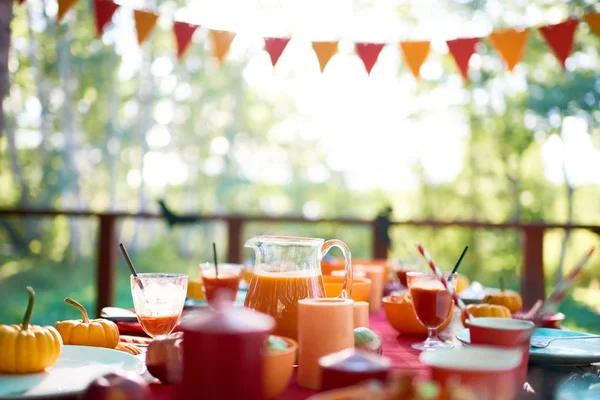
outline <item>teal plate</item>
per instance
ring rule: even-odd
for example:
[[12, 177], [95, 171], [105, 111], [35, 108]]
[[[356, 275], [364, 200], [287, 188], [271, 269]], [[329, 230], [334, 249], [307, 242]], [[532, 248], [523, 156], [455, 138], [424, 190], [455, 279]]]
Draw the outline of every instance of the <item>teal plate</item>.
[[[540, 365], [586, 365], [600, 362], [600, 339], [590, 339], [588, 340], [571, 340], [555, 341], [545, 348], [530, 348], [530, 363]], [[576, 336], [590, 336], [586, 333], [563, 330], [544, 328], [534, 328], [533, 337], [543, 339], [559, 337]], [[470, 342], [470, 333], [468, 328], [464, 328], [456, 333], [456, 339], [469, 346]]]

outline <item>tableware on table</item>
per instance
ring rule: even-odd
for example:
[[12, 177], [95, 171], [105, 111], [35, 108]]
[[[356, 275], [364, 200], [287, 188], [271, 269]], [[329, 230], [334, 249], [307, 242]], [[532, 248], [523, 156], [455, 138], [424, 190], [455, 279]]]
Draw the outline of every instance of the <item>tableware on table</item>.
[[239, 265], [231, 264], [218, 264], [218, 276], [216, 272], [215, 265], [210, 263], [200, 264], [200, 269], [202, 285], [202, 289], [206, 300], [210, 305], [215, 298], [218, 291], [223, 293], [229, 301], [234, 301], [237, 295], [241, 278], [241, 269]]
[[459, 296], [463, 302], [467, 305], [474, 304], [480, 304], [485, 296], [487, 290], [490, 290], [479, 283], [478, 281], [473, 282], [459, 294]]
[[420, 361], [431, 369], [431, 376], [433, 380], [439, 382], [444, 388], [456, 381], [470, 388], [477, 394], [477, 400], [506, 400], [515, 399], [517, 392], [517, 387], [515, 371], [519, 366], [522, 360], [522, 354], [518, 349], [507, 350], [483, 346], [478, 346], [469, 348], [445, 349], [434, 351], [427, 351], [420, 354]]
[[596, 339], [600, 338], [600, 335], [590, 335], [588, 336], [576, 336], [560, 337], [556, 337], [548, 339], [542, 339], [534, 337], [531, 338], [530, 343], [531, 347], [536, 348], [545, 348], [549, 346], [553, 342], [559, 340], [563, 341], [564, 340], [583, 340]]
[[320, 358], [319, 363], [322, 373], [322, 379], [320, 390], [325, 391], [353, 385], [366, 380], [374, 380], [385, 384], [389, 377], [391, 366], [391, 362], [388, 358], [356, 349], [346, 349]]
[[[119, 243], [119, 247], [132, 275], [133, 276], [137, 278], [138, 274], [128, 253], [123, 243]], [[144, 288], [143, 282], [140, 280], [136, 281], [140, 289], [143, 290]]]
[[[589, 341], [598, 341], [591, 347], [587, 340], [579, 341], [560, 341], [551, 343], [547, 348], [530, 348], [529, 355], [529, 360], [531, 364], [542, 365], [585, 365], [600, 362], [600, 339], [589, 339]], [[591, 336], [587, 333], [546, 328], [534, 328], [531, 340], [546, 340], [557, 337], [586, 336]], [[470, 333], [468, 329], [461, 329], [456, 334], [456, 339], [467, 345], [471, 344]]]
[[[428, 329], [428, 337], [424, 342], [413, 344], [412, 347], [418, 350], [426, 350], [452, 347], [452, 343], [447, 343], [439, 339], [438, 334], [438, 330], [445, 321], [452, 316], [453, 306], [453, 302], [451, 294], [434, 273], [411, 272], [407, 274], [407, 282], [414, 310], [418, 320]], [[451, 279], [447, 284], [449, 286], [455, 286], [456, 279]], [[447, 282], [450, 274], [446, 273], [442, 276]]]
[[174, 384], [181, 382], [182, 374], [182, 358], [183, 332], [179, 332], [166, 336], [164, 336], [154, 339], [148, 346], [145, 358], [145, 362], [149, 373], [154, 377], [163, 383]]
[[234, 307], [224, 298], [218, 298], [213, 307], [190, 312], [192, 317], [181, 323], [184, 334], [183, 357], [183, 380], [176, 398], [186, 400], [194, 400], [200, 397], [205, 400], [238, 399], [258, 400], [263, 398], [264, 361], [263, 356], [265, 341], [275, 326], [275, 320], [268, 315]]
[[[401, 334], [407, 336], [427, 336], [428, 330], [418, 319], [411, 301], [409, 294], [399, 296], [395, 295], [384, 297], [382, 301], [387, 319], [393, 328]], [[437, 330], [440, 332], [447, 328], [451, 322], [453, 313], [452, 311], [449, 316]], [[453, 310], [454, 305], [451, 306]]]
[[383, 296], [383, 292], [385, 283], [385, 268], [380, 265], [371, 265], [355, 264], [355, 271], [364, 271], [366, 276], [371, 282], [371, 288], [368, 301], [369, 305], [370, 313], [377, 313], [381, 308], [381, 300]]
[[321, 381], [321, 372], [318, 362], [321, 357], [344, 349], [354, 347], [353, 306], [354, 300], [333, 298], [298, 300], [298, 385], [312, 389], [319, 389]]
[[296, 359], [296, 355], [298, 346], [296, 341], [283, 337], [276, 337], [282, 340], [287, 344], [287, 348], [270, 352], [265, 352], [263, 358], [263, 391], [266, 399], [272, 399], [277, 397], [286, 389], [293, 374], [294, 366]]
[[[548, 314], [539, 314], [537, 320], [533, 321], [537, 327], [551, 328], [556, 329], [561, 329], [560, 323], [565, 320], [565, 314], [561, 313], [550, 313]], [[524, 319], [524, 314], [526, 314], [526, 310], [523, 310], [520, 312], [512, 314], [512, 318], [517, 319]]]
[[135, 275], [130, 278], [132, 296], [136, 315], [141, 326], [146, 334], [153, 338], [171, 333], [177, 324], [181, 315], [186, 296], [188, 276], [184, 274], [146, 273]]
[[256, 254], [256, 264], [246, 296], [245, 307], [268, 314], [274, 317], [276, 321], [274, 334], [294, 339], [298, 339], [298, 300], [309, 298], [325, 298], [325, 290], [320, 266], [322, 258], [333, 247], [338, 247], [344, 255], [346, 276], [339, 297], [345, 299], [351, 296], [353, 280], [351, 254], [347, 246], [341, 241], [333, 239], [326, 242], [322, 239], [272, 236], [257, 236], [247, 241], [245, 246], [254, 249]]
[[98, 377], [111, 372], [125, 371], [139, 374], [143, 374], [146, 370], [144, 363], [138, 358], [125, 352], [98, 347], [65, 345], [56, 363], [44, 372], [32, 374], [14, 375], [0, 374], [0, 399], [25, 399], [54, 398], [64, 396], [74, 396], [85, 390], [89, 383]]
[[369, 303], [362, 301], [355, 301], [353, 307], [353, 323], [354, 328], [363, 327], [369, 328], [369, 321]]
[[[352, 294], [351, 298], [357, 302], [368, 302], [371, 289], [371, 281], [367, 278], [357, 278], [355, 274], [353, 278], [352, 290]], [[338, 296], [343, 286], [344, 278], [330, 275], [331, 276], [323, 276], [323, 279], [326, 297], [331, 298]]]
[[526, 382], [530, 346], [529, 345], [530, 338], [534, 329], [534, 325], [531, 321], [527, 321], [504, 318], [483, 318], [473, 318], [469, 320], [469, 327], [471, 342], [473, 344], [498, 347], [505, 349], [520, 349], [522, 356], [521, 363], [515, 374], [519, 388]]
[[101, 309], [100, 317], [110, 320], [114, 322], [138, 322], [137, 317], [135, 313], [129, 310], [123, 308], [115, 307], [105, 307]]

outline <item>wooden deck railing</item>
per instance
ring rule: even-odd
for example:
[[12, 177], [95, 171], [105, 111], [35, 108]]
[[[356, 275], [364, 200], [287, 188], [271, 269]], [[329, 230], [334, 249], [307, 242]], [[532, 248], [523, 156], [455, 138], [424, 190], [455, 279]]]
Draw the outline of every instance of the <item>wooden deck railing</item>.
[[[568, 225], [549, 223], [493, 223], [466, 221], [392, 221], [393, 226], [399, 225], [417, 227], [435, 227], [440, 228], [457, 227], [473, 229], [507, 229], [521, 231], [522, 241], [521, 291], [525, 306], [531, 306], [537, 299], [545, 298], [544, 281], [544, 264], [543, 251], [545, 231], [549, 229], [561, 229], [565, 230], [582, 229], [599, 231], [600, 227], [592, 225]], [[115, 274], [117, 262], [117, 220], [125, 218], [154, 219], [163, 218], [160, 214], [148, 213], [73, 211], [40, 210], [30, 209], [0, 209], [0, 216], [35, 217], [51, 217], [60, 216], [97, 218], [99, 225], [97, 252], [97, 296], [96, 315], [104, 307], [113, 304]], [[227, 227], [228, 245], [227, 262], [242, 263], [243, 236], [244, 224], [253, 222], [320, 223], [333, 223], [343, 225], [360, 225], [370, 227], [373, 239], [372, 254], [374, 258], [387, 258], [387, 247], [382, 241], [382, 230], [377, 219], [371, 220], [347, 218], [325, 219], [308, 219], [301, 217], [284, 216], [280, 217], [240, 215], [214, 215], [189, 214], [183, 216], [187, 219], [207, 222], [216, 221], [224, 222]]]

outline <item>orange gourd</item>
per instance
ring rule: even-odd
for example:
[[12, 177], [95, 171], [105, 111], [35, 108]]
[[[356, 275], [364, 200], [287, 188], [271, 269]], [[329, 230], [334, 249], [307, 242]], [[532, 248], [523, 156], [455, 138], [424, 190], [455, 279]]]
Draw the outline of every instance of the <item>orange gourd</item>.
[[103, 347], [113, 349], [117, 346], [120, 337], [118, 327], [114, 322], [104, 319], [98, 319], [90, 320], [84, 307], [74, 300], [66, 297], [65, 302], [74, 306], [82, 313], [82, 320], [72, 320], [60, 321], [56, 323], [56, 328], [62, 337], [64, 344], [72, 345]]
[[[467, 306], [467, 309], [472, 316], [476, 318], [479, 317], [504, 318], [512, 318], [510, 310], [506, 307], [502, 305], [484, 304], [472, 304]], [[468, 326], [465, 321], [466, 320], [464, 313], [461, 313], [461, 319], [464, 326]]]
[[520, 294], [514, 291], [510, 290], [505, 290], [504, 285], [504, 280], [500, 277], [500, 291], [494, 291], [490, 292], [484, 297], [483, 302], [486, 303], [498, 305], [502, 305], [508, 308], [512, 314], [521, 311], [523, 306], [522, 301]]
[[[387, 296], [382, 299], [383, 304], [387, 320], [392, 326], [396, 330], [400, 333], [407, 336], [427, 336], [428, 329], [420, 323], [416, 316], [410, 295], [406, 294], [401, 296]], [[449, 318], [438, 328], [439, 332], [443, 331], [451, 323], [454, 307], [453, 303]]]

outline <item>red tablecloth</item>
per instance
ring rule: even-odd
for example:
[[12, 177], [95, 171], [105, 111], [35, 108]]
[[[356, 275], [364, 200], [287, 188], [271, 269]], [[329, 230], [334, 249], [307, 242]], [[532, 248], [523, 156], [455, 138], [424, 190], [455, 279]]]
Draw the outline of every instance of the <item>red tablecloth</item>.
[[[412, 349], [411, 345], [416, 342], [424, 340], [424, 338], [414, 338], [399, 336], [397, 332], [388, 324], [383, 311], [370, 317], [370, 322], [371, 328], [381, 337], [383, 345], [383, 355], [391, 359], [392, 364], [394, 371], [398, 371], [409, 370], [415, 372], [419, 375], [426, 375], [427, 371], [425, 366], [419, 362], [419, 351]], [[304, 399], [317, 392], [300, 387], [296, 382], [295, 373], [287, 390], [280, 397], [280, 399], [291, 400], [297, 400]], [[175, 399], [175, 388], [173, 385], [153, 384], [151, 386], [156, 400], [168, 400]]]

